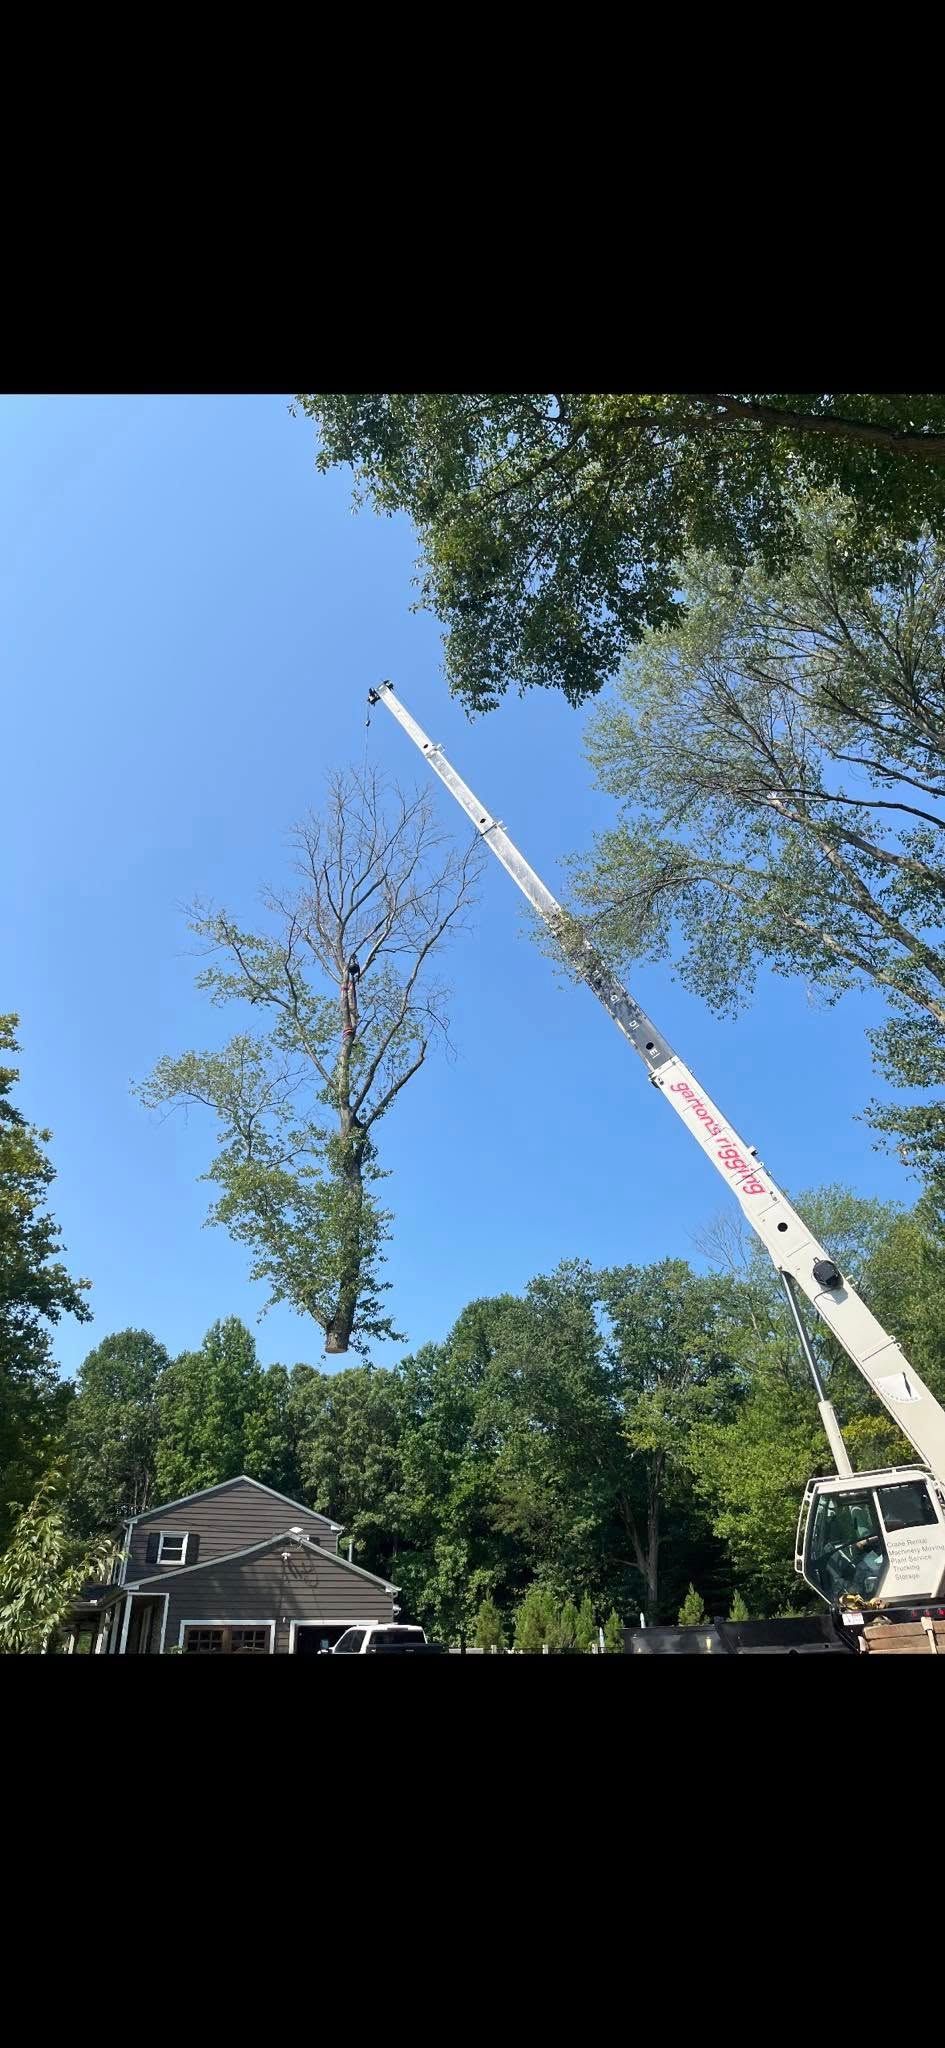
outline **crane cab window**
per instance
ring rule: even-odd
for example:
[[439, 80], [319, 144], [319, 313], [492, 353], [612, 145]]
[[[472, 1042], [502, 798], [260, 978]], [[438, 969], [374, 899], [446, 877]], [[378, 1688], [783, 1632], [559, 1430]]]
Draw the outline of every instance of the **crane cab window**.
[[821, 1495], [816, 1505], [810, 1537], [808, 1556], [808, 1575], [828, 1600], [834, 1601], [844, 1594], [855, 1594], [865, 1600], [874, 1597], [886, 1569], [887, 1553], [872, 1494], [865, 1492]]
[[927, 1485], [921, 1479], [878, 1488], [878, 1497], [883, 1523], [887, 1532], [892, 1533], [910, 1528], [936, 1524], [938, 1518]]

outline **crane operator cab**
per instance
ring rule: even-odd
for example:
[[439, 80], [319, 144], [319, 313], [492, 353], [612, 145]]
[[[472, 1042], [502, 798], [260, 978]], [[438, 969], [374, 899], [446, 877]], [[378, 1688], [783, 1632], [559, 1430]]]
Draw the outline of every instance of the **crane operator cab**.
[[945, 1604], [945, 1500], [932, 1475], [922, 1467], [903, 1467], [809, 1481], [798, 1524], [795, 1566], [807, 1582], [830, 1606]]

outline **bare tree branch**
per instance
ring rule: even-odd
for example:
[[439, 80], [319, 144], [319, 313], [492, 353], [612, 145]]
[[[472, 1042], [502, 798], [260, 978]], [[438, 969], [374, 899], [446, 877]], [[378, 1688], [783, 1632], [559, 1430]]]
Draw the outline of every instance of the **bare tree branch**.
[[149, 1103], [199, 1102], [215, 1110], [223, 1143], [208, 1177], [224, 1190], [212, 1214], [254, 1251], [254, 1276], [269, 1279], [275, 1300], [287, 1298], [322, 1324], [331, 1353], [362, 1345], [366, 1334], [396, 1335], [382, 1308], [377, 1258], [389, 1221], [368, 1192], [378, 1171], [371, 1132], [420, 1069], [436, 1036], [449, 1046], [444, 988], [430, 978], [431, 957], [463, 921], [484, 856], [477, 836], [466, 850], [456, 849], [436, 819], [429, 792], [406, 793], [371, 770], [331, 776], [323, 812], [306, 818], [292, 835], [297, 883], [291, 890], [264, 892], [269, 929], [244, 932], [227, 912], [197, 904], [190, 919], [210, 962], [198, 979], [217, 1004], [243, 1000], [272, 1020], [269, 1036], [235, 1036], [222, 1052], [161, 1061], [141, 1093]]

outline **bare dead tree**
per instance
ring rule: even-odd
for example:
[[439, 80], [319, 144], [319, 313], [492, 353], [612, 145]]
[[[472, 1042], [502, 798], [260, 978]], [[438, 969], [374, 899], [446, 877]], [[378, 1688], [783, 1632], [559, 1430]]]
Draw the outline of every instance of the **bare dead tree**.
[[247, 1002], [270, 1013], [266, 1036], [240, 1033], [220, 1055], [194, 1055], [161, 1061], [141, 1092], [148, 1103], [203, 1102], [216, 1110], [223, 1148], [208, 1176], [223, 1188], [211, 1214], [254, 1249], [254, 1276], [269, 1280], [272, 1300], [287, 1299], [321, 1323], [329, 1354], [362, 1347], [368, 1335], [396, 1335], [380, 1308], [384, 1287], [377, 1270], [389, 1220], [370, 1195], [368, 1183], [379, 1176], [375, 1128], [423, 1065], [437, 1037], [448, 1043], [447, 991], [433, 972], [435, 954], [465, 919], [482, 861], [478, 838], [461, 850], [438, 824], [427, 793], [408, 794], [370, 770], [332, 774], [322, 812], [308, 816], [293, 832], [295, 885], [263, 896], [270, 929], [264, 934], [243, 931], [227, 912], [197, 903], [190, 920], [212, 960], [197, 979], [215, 1003]]

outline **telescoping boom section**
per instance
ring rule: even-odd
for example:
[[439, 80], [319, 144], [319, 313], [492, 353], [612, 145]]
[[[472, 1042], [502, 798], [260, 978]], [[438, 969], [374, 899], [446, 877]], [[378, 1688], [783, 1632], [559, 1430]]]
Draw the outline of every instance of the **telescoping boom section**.
[[[644, 1064], [651, 1079], [737, 1199], [747, 1219], [770, 1256], [793, 1304], [795, 1287], [805, 1295], [936, 1480], [929, 1499], [941, 1510], [940, 1490], [945, 1486], [945, 1412], [909, 1363], [898, 1344], [882, 1326], [766, 1170], [754, 1147], [747, 1144], [651, 1019], [614, 976], [575, 921], [569, 917], [508, 836], [502, 824], [483, 805], [403, 705], [390, 682], [368, 693], [370, 702], [382, 704], [398, 722], [471, 821], [476, 830], [563, 947], [570, 964], [589, 985]], [[850, 1477], [850, 1465], [831, 1408], [818, 1384], [819, 1405], [841, 1478], [834, 1487]], [[928, 1544], [941, 1551], [939, 1579], [945, 1582], [945, 1512], [943, 1508], [920, 1542], [925, 1578], [929, 1576]]]

